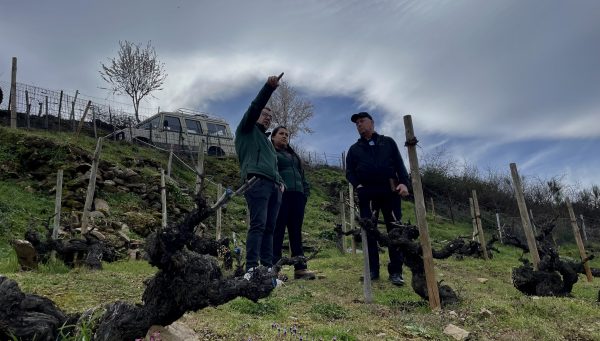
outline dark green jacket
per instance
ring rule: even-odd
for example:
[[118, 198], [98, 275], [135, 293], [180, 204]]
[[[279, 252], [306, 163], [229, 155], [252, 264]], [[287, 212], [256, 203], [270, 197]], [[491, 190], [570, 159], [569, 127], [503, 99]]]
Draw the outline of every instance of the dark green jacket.
[[265, 127], [256, 123], [263, 109], [269, 100], [271, 95], [275, 89], [266, 83], [251, 104], [240, 122], [236, 130], [235, 143], [235, 147], [239, 162], [242, 181], [246, 180], [248, 174], [258, 174], [270, 179], [278, 183], [283, 183], [278, 171], [276, 153], [274, 147], [265, 134]]
[[278, 169], [286, 187], [285, 191], [297, 191], [303, 193], [307, 198], [310, 193], [309, 183], [306, 180], [304, 171], [301, 165], [301, 160], [295, 155], [283, 150], [277, 150]]

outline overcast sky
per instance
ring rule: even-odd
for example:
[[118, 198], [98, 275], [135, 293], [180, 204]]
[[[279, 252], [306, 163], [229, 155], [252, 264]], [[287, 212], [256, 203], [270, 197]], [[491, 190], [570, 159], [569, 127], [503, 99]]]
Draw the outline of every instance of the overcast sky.
[[261, 1], [110, 1], [42, 1], [4, 0], [0, 2], [0, 81], [9, 81], [11, 57], [19, 57], [18, 81], [52, 89], [77, 90], [86, 95], [109, 98], [98, 72], [101, 63], [116, 55], [119, 39], [142, 43], [151, 41], [168, 74], [164, 89], [142, 107], [172, 109], [184, 107], [207, 111], [226, 118], [233, 128], [267, 76], [285, 71], [285, 79], [315, 104], [314, 133], [295, 142], [305, 148], [337, 156], [358, 138], [349, 116], [365, 109], [373, 114], [378, 132], [393, 136], [401, 146], [405, 138], [402, 116], [410, 113], [423, 154], [442, 148], [449, 157], [488, 169], [509, 173], [509, 163], [516, 162], [522, 175], [545, 177], [561, 176], [566, 184], [586, 186], [600, 182], [600, 1]]

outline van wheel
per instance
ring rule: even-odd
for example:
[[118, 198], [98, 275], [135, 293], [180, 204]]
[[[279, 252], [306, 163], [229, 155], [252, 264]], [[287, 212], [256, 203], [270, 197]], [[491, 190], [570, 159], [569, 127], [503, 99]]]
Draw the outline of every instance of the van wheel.
[[210, 156], [224, 156], [225, 154], [223, 150], [219, 147], [214, 146], [210, 146], [207, 153]]

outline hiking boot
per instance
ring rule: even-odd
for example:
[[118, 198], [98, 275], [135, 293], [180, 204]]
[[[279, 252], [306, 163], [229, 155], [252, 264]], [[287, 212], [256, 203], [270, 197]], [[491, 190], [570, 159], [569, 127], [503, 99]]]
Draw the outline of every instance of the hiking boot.
[[389, 281], [393, 284], [397, 286], [403, 286], [405, 282], [404, 281], [402, 275], [399, 273], [393, 273], [389, 275]]
[[308, 269], [302, 269], [298, 270], [295, 270], [294, 273], [294, 279], [299, 279], [312, 280], [316, 279], [316, 277], [315, 273], [312, 272], [307, 270]]

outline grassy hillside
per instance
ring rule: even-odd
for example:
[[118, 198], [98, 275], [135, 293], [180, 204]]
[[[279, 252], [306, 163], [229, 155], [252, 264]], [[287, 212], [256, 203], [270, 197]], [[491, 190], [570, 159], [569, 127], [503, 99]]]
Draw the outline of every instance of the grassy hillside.
[[[322, 248], [308, 266], [322, 277], [314, 281], [289, 280], [284, 287], [276, 289], [271, 296], [256, 303], [240, 298], [221, 306], [187, 314], [181, 320], [207, 340], [265, 340], [284, 339], [277, 333], [294, 326], [305, 340], [402, 340], [451, 340], [441, 332], [447, 324], [452, 323], [470, 331], [474, 340], [600, 340], [600, 306], [597, 302], [600, 280], [589, 283], [581, 275], [570, 298], [528, 297], [515, 290], [511, 282], [511, 268], [520, 265], [521, 252], [511, 247], [499, 246], [500, 253], [489, 261], [469, 258], [435, 261], [438, 279], [454, 288], [460, 294], [461, 302], [434, 314], [409, 286], [398, 288], [387, 282], [386, 266], [382, 266], [382, 279], [373, 284], [374, 304], [365, 304], [361, 284], [362, 254], [340, 254], [328, 239], [338, 217], [333, 213], [338, 207], [338, 189], [348, 187], [342, 175], [337, 169], [322, 168], [308, 170], [308, 176], [313, 188], [308, 204], [304, 231], [307, 243]], [[34, 177], [21, 171], [30, 165], [32, 157], [45, 160], [38, 168], [52, 179], [58, 167], [69, 168], [71, 153], [93, 153], [94, 140], [83, 136], [76, 142], [71, 134], [54, 134], [15, 132], [0, 127], [0, 273], [16, 280], [24, 291], [47, 296], [68, 312], [81, 311], [90, 307], [120, 299], [135, 302], [140, 302], [144, 280], [157, 270], [143, 261], [119, 262], [104, 265], [104, 270], [96, 272], [83, 269], [69, 270], [59, 264], [48, 264], [33, 272], [18, 272], [14, 253], [7, 243], [11, 238], [20, 237], [29, 225], [40, 228], [53, 212], [54, 195], [50, 184], [39, 175]], [[166, 167], [167, 155], [157, 150], [106, 141], [101, 159], [116, 165], [131, 166], [143, 160]], [[152, 214], [153, 203], [146, 202], [135, 195], [99, 192], [110, 203], [113, 218], [120, 219], [124, 213], [132, 210]], [[236, 160], [206, 158], [206, 172], [211, 182], [222, 183], [227, 187], [238, 186]], [[430, 234], [435, 247], [459, 235], [470, 235], [470, 222], [454, 224], [429, 221]], [[223, 216], [224, 233], [236, 232], [245, 236], [245, 205], [242, 198], [235, 198], [228, 206]], [[169, 193], [169, 199], [186, 205], [186, 191], [194, 185], [194, 174], [178, 163], [174, 163], [173, 176], [179, 185]], [[404, 218], [415, 222], [412, 203], [403, 202]], [[157, 178], [157, 169], [153, 166], [140, 171], [147, 181]], [[576, 256], [574, 245], [562, 245], [561, 254]], [[210, 183], [205, 191], [214, 200], [217, 188]], [[410, 281], [410, 272], [405, 268], [405, 280]], [[291, 277], [294, 270], [287, 268], [283, 271]], [[382, 264], [386, 264], [387, 254], [381, 254]], [[600, 267], [600, 262], [593, 260], [592, 267]]]

